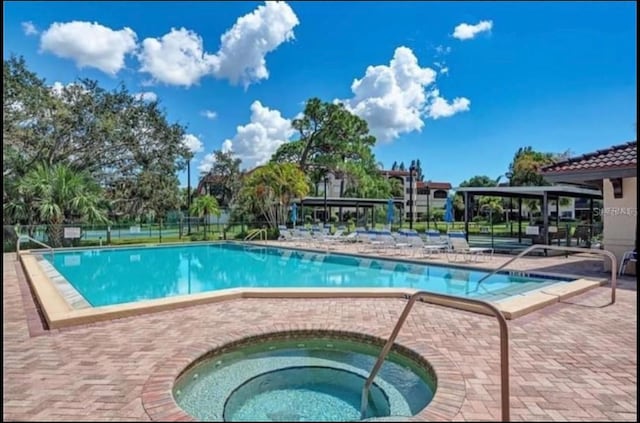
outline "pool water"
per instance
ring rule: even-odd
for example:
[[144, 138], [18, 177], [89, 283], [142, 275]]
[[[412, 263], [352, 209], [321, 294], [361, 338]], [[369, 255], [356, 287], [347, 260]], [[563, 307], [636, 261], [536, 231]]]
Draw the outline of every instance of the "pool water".
[[498, 300], [556, 283], [560, 280], [498, 273], [479, 284], [477, 283], [487, 272], [453, 267], [402, 262], [386, 259], [366, 258], [342, 254], [328, 254], [281, 248], [248, 246], [232, 243], [132, 248], [110, 248], [57, 252], [52, 259], [47, 253], [43, 256], [94, 307], [236, 288], [268, 287], [289, 288], [325, 287], [330, 288], [410, 288], [452, 295], [490, 300]]
[[[188, 370], [178, 378], [173, 390], [176, 403], [190, 415], [201, 421], [351, 421], [360, 420], [360, 404], [362, 387], [382, 347], [360, 341], [331, 337], [299, 338], [294, 339], [276, 339], [255, 341], [209, 357]], [[419, 413], [432, 400], [436, 387], [435, 375], [424, 365], [393, 350], [384, 363], [369, 392], [369, 404], [365, 417], [411, 416]]]

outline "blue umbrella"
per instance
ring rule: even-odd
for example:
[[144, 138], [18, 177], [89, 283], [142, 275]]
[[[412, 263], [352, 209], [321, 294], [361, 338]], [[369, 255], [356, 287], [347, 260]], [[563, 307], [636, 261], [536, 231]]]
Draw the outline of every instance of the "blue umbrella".
[[445, 208], [444, 221], [449, 223], [454, 222], [453, 203], [453, 198], [450, 196], [448, 196], [446, 201]]
[[294, 228], [297, 220], [297, 204], [293, 203], [291, 207], [291, 219], [293, 223]]
[[389, 224], [393, 223], [394, 217], [394, 204], [392, 199], [390, 199], [388, 200], [387, 209], [387, 217], [386, 215], [387, 224]]

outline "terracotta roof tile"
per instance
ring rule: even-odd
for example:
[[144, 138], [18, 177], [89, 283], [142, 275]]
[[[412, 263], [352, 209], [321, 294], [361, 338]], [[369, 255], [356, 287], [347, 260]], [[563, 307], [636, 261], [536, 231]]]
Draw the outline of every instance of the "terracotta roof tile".
[[632, 168], [637, 167], [637, 140], [626, 143], [579, 156], [542, 168], [540, 173], [555, 173], [606, 169], [625, 168]]

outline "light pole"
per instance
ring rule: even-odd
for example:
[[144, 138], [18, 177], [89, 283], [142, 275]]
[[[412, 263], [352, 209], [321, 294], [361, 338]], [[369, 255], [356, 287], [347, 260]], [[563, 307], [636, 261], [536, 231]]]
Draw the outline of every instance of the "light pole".
[[413, 206], [413, 174], [415, 170], [415, 166], [413, 163], [410, 167], [409, 171], [410, 175], [409, 174], [410, 196], [409, 204], [410, 208], [410, 216], [409, 225], [410, 229], [413, 229], [413, 216], [414, 218], [413, 211], [414, 207]]
[[[510, 235], [512, 238], [513, 234], [513, 225], [510, 217], [513, 207], [513, 198], [510, 194], [509, 200], [510, 198], [509, 205], [509, 210], [507, 214], [507, 223], [509, 223], [510, 229]], [[504, 174], [508, 179], [508, 186], [511, 187], [512, 185], [512, 180], [513, 174], [512, 172], [508, 172]]]
[[188, 235], [192, 234], [191, 233], [190, 217], [191, 197], [191, 190], [190, 163], [191, 157], [189, 157], [187, 163], [187, 177], [188, 181], [187, 202], [187, 209]]
[[431, 229], [430, 228], [430, 197], [430, 189], [427, 185], [426, 191], [427, 197], [427, 205], [426, 203], [427, 209], [427, 230]]
[[327, 222], [327, 213], [328, 215], [327, 206], [327, 186], [328, 178], [326, 175], [324, 178], [324, 223], [326, 226]]

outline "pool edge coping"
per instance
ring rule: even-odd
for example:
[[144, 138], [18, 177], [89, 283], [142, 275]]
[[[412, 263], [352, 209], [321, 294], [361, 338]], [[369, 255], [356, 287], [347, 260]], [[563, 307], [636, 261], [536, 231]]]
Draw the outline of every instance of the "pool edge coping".
[[[50, 279], [36, 257], [44, 253], [24, 250], [18, 256], [27, 280], [32, 288], [50, 328], [57, 329], [105, 321], [191, 306], [235, 299], [252, 298], [406, 298], [419, 290], [408, 288], [236, 288], [133, 302], [115, 305], [75, 309], [64, 297], [55, 282]], [[515, 319], [550, 305], [607, 283], [608, 279], [590, 279], [574, 275], [570, 276], [579, 278], [572, 281], [561, 281], [530, 291], [492, 302], [497, 306], [507, 319]], [[423, 301], [439, 305], [484, 314], [488, 314], [483, 308], [454, 300], [429, 298]], [[347, 256], [364, 257], [426, 265], [431, 263], [383, 257], [338, 253]], [[324, 251], [284, 247], [293, 250], [319, 252]], [[83, 250], [88, 248], [69, 248], [64, 251]], [[492, 269], [472, 268], [477, 271], [490, 271]], [[158, 246], [154, 244], [144, 244], [148, 247]], [[172, 243], [169, 247], [181, 243]], [[567, 277], [567, 275], [549, 275]], [[449, 267], [462, 267], [454, 265]]]

